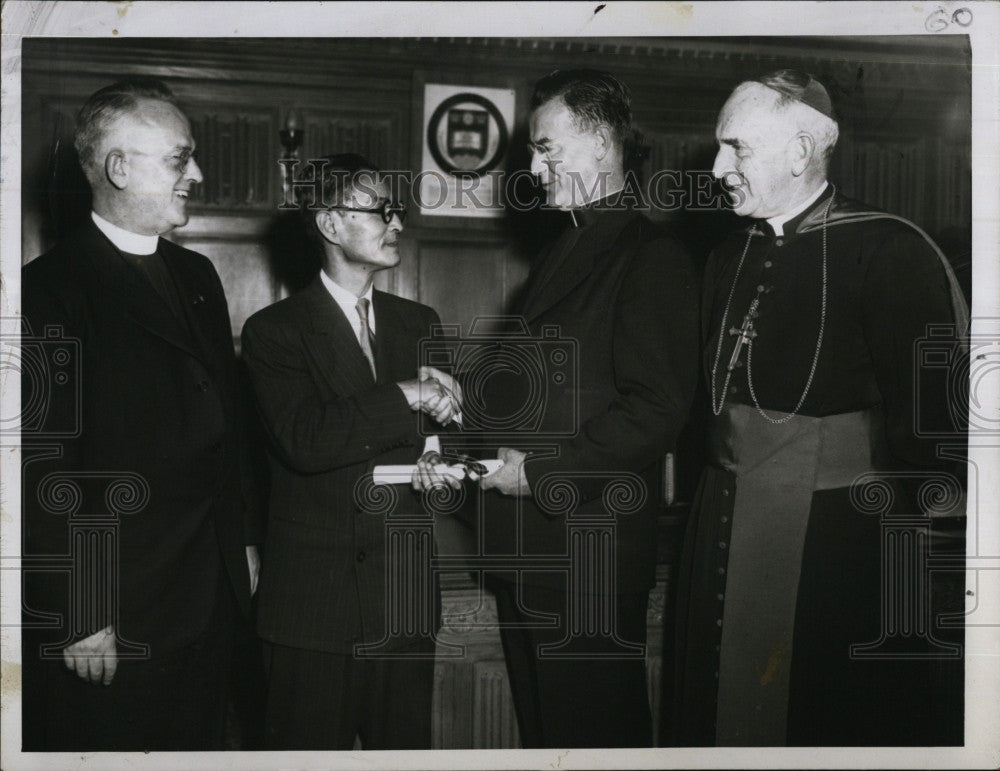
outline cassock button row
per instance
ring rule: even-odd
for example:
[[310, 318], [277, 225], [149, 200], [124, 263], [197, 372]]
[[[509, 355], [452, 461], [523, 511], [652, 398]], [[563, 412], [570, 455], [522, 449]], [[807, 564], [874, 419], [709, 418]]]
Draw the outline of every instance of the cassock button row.
[[717, 571], [719, 575], [724, 575], [726, 571], [725, 572], [725, 568], [721, 567], [719, 567]]
[[757, 286], [757, 292], [762, 294], [765, 290], [765, 285], [761, 284]]
[[764, 267], [767, 268], [771, 268], [773, 264], [771, 260], [766, 260], [764, 263]]
[[722, 627], [723, 622], [722, 619], [717, 619], [716, 623], [718, 627]]
[[726, 549], [727, 545], [725, 541], [721, 541], [718, 543], [718, 547], [723, 550]]
[[727, 523], [728, 521], [728, 517], [724, 515], [721, 518], [721, 522], [723, 523]]

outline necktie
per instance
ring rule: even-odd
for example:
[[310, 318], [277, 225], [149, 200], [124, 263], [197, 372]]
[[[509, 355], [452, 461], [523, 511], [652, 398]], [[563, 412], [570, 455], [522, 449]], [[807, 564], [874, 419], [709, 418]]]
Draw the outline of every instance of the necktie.
[[358, 299], [356, 307], [361, 323], [361, 327], [359, 340], [363, 354], [368, 361], [372, 372], [373, 378], [377, 379], [374, 352], [374, 335], [371, 331], [369, 324], [369, 300], [363, 297]]

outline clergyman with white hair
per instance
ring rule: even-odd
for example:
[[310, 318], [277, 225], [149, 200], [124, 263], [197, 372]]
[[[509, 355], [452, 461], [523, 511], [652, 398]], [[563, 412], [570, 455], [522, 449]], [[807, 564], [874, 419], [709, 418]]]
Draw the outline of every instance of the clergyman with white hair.
[[668, 673], [666, 743], [690, 746], [942, 745], [963, 743], [961, 632], [935, 627], [942, 604], [937, 582], [922, 564], [935, 534], [919, 488], [937, 480], [960, 500], [965, 467], [939, 458], [939, 443], [915, 430], [927, 413], [946, 411], [946, 394], [930, 392], [915, 370], [930, 325], [952, 328], [959, 338], [967, 328], [968, 312], [948, 262], [928, 236], [911, 222], [845, 197], [826, 174], [839, 131], [828, 92], [813, 76], [785, 69], [738, 85], [720, 112], [716, 132], [719, 149], [712, 173], [725, 184], [735, 213], [750, 219], [748, 227], [726, 238], [708, 260], [702, 294], [703, 372], [711, 394], [709, 456], [687, 529], [680, 569], [675, 667]]

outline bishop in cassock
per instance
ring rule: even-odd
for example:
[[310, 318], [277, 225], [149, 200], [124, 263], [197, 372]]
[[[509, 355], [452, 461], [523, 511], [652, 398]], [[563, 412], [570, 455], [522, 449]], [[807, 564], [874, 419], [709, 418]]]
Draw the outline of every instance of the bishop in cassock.
[[[951, 325], [960, 337], [969, 323], [965, 303], [944, 255], [915, 224], [844, 197], [827, 178], [828, 160], [839, 135], [828, 92], [809, 74], [784, 70], [739, 85], [724, 105], [717, 124], [718, 153], [713, 172], [727, 187], [736, 213], [751, 219], [748, 227], [725, 240], [709, 259], [703, 285], [702, 328], [704, 377], [711, 390], [710, 455], [688, 523], [679, 578], [677, 643], [667, 741], [683, 745], [922, 745], [962, 743], [962, 673], [960, 636], [933, 627], [941, 602], [923, 565], [929, 529], [920, 524], [920, 486], [940, 484], [954, 492], [952, 513], [958, 510], [963, 467], [940, 459], [936, 442], [916, 431], [918, 413], [946, 409], [948, 397], [915, 386], [919, 352], [930, 325]], [[886, 493], [884, 511], [864, 497], [876, 490]], [[894, 543], [905, 549], [911, 535], [911, 563], [888, 547]], [[893, 579], [909, 584], [897, 592]]]

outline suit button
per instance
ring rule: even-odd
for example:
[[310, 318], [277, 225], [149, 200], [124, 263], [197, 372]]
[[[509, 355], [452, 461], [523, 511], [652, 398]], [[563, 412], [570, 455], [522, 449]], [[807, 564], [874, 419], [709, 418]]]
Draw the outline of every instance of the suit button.
[[358, 551], [356, 558], [357, 562], [362, 563], [366, 558], [366, 553], [363, 549]]

